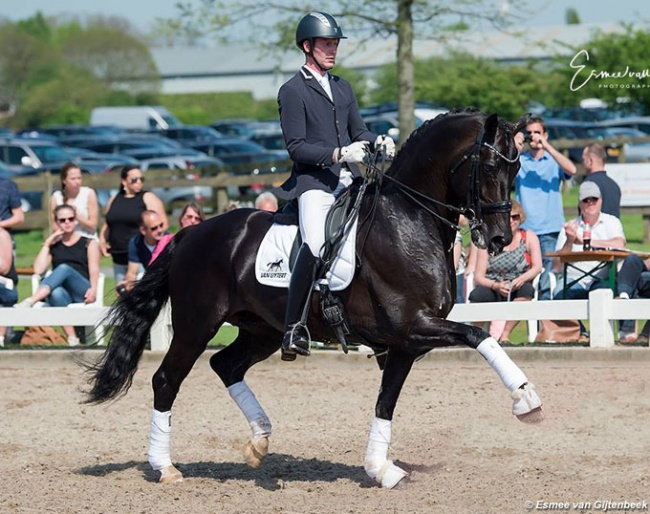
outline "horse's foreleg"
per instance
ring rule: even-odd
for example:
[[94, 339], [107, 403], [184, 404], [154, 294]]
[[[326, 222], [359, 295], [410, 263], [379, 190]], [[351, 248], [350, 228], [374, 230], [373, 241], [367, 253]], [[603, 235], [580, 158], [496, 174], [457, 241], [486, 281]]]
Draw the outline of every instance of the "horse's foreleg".
[[409, 343], [411, 350], [423, 354], [437, 347], [442, 347], [454, 345], [461, 343], [477, 350], [496, 372], [503, 383], [510, 391], [513, 401], [513, 412], [520, 421], [531, 423], [537, 423], [543, 420], [542, 402], [536, 392], [533, 384], [529, 383], [525, 374], [511, 359], [494, 338], [488, 336], [486, 332], [476, 327], [438, 318], [428, 320], [423, 317], [421, 326], [412, 327], [411, 339]]
[[245, 382], [243, 380], [227, 387], [231, 397], [245, 416], [252, 430], [252, 437], [247, 444], [244, 450], [244, 456], [248, 465], [252, 468], [256, 469], [260, 467], [268, 452], [269, 442], [269, 438], [272, 433], [272, 428], [271, 423], [268, 417], [254, 395]]
[[407, 472], [395, 465], [388, 457], [388, 452], [392, 434], [392, 419], [395, 406], [404, 383], [414, 362], [414, 358], [408, 355], [389, 350], [384, 371], [382, 377], [382, 383], [376, 406], [375, 417], [372, 422], [367, 450], [364, 463], [364, 468], [369, 477], [385, 488], [393, 488], [403, 479], [407, 476]]
[[521, 422], [534, 423], [541, 422], [544, 418], [541, 399], [536, 392], [534, 385], [530, 383], [523, 372], [511, 359], [494, 338], [488, 337], [479, 344], [476, 348], [495, 371], [503, 383], [510, 392], [513, 400], [513, 413]]

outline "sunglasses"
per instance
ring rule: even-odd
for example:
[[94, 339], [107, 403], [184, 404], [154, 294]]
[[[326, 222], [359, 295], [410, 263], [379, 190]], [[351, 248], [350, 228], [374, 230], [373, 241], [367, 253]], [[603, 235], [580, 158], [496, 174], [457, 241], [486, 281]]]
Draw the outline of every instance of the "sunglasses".
[[58, 218], [57, 217], [57, 221], [60, 225], [61, 224], [68, 222], [73, 222], [75, 221], [75, 217], [73, 216], [74, 217]]
[[133, 184], [137, 183], [139, 181], [143, 183], [144, 183], [145, 179], [144, 177], [134, 177], [130, 179], [130, 183]]
[[521, 217], [521, 215], [519, 214], [513, 214], [509, 216], [512, 221], [520, 221]]
[[163, 223], [159, 223], [161, 224], [155, 226], [149, 227], [146, 228], [152, 232], [159, 230], [161, 230], [163, 227]]
[[598, 200], [598, 198], [594, 197], [588, 197], [580, 201], [583, 203], [596, 203]]

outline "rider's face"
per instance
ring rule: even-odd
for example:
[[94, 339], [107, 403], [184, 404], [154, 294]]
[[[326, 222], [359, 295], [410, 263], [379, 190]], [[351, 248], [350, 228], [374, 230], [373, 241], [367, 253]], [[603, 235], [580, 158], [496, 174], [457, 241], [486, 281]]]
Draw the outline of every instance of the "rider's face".
[[325, 70], [331, 70], [334, 66], [337, 52], [340, 40], [336, 39], [315, 38], [314, 42], [313, 57], [316, 62]]

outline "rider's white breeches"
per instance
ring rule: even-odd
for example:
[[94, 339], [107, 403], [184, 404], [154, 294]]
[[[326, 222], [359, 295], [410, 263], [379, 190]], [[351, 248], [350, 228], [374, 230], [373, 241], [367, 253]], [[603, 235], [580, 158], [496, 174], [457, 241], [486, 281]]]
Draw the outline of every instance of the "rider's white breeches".
[[310, 190], [303, 193], [298, 199], [299, 209], [299, 223], [303, 242], [308, 244], [311, 251], [314, 256], [320, 256], [320, 251], [325, 239], [325, 226], [327, 214], [339, 193], [352, 182], [352, 173], [342, 168], [338, 186], [333, 193], [320, 190]]

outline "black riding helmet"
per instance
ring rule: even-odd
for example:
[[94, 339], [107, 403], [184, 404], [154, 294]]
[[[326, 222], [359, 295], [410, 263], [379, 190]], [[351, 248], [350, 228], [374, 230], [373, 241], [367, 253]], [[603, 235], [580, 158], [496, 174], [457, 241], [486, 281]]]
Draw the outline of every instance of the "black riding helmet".
[[304, 16], [298, 24], [296, 32], [296, 43], [299, 48], [303, 50], [302, 44], [305, 40], [309, 40], [310, 44], [310, 50], [313, 50], [313, 38], [340, 39], [346, 39], [340, 27], [334, 17], [327, 13], [314, 11]]

